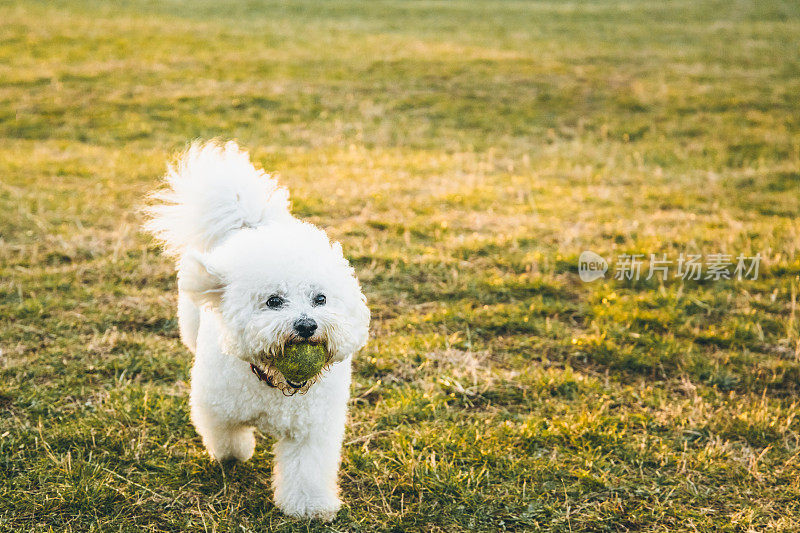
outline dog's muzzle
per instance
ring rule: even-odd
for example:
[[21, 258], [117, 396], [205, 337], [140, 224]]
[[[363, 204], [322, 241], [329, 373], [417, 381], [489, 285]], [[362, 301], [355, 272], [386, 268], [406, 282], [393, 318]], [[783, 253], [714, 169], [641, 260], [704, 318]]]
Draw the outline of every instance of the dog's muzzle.
[[[260, 358], [264, 362], [264, 366], [254, 363], [250, 363], [251, 372], [261, 381], [271, 388], [278, 388], [285, 396], [291, 396], [297, 393], [305, 394], [308, 390], [332, 364], [332, 354], [326, 350], [327, 354], [326, 362], [318, 373], [313, 377], [305, 381], [298, 383], [291, 381], [272, 365], [275, 355], [266, 355]], [[287, 345], [302, 342], [310, 342], [314, 344], [323, 344], [323, 341], [310, 341], [297, 337], [293, 337], [286, 343]]]
[[[280, 388], [279, 384], [276, 384], [273, 378], [274, 374], [268, 374], [251, 362], [250, 366], [253, 373], [257, 376], [259, 380], [265, 382], [269, 386], [275, 388]], [[284, 377], [285, 383], [292, 389], [296, 392], [303, 388], [308, 382], [308, 380], [301, 383], [297, 384], [289, 380]]]

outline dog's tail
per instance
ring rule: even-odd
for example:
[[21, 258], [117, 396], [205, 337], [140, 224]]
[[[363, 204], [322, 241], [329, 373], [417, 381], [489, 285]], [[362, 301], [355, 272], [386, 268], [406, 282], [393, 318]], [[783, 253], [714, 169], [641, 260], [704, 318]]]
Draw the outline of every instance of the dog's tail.
[[189, 247], [202, 252], [213, 247], [232, 231], [247, 227], [256, 227], [273, 220], [289, 216], [288, 191], [272, 177], [252, 164], [248, 154], [232, 141], [222, 144], [213, 141], [205, 143], [195, 142], [170, 166], [164, 179], [166, 187], [151, 194], [151, 205], [145, 209], [149, 219], [143, 227], [159, 240], [168, 254], [180, 257]]

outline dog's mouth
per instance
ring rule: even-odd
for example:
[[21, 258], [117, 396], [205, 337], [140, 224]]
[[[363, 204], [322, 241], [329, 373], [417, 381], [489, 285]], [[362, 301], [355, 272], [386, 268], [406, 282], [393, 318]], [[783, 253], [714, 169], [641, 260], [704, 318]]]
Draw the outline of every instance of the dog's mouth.
[[[307, 339], [294, 336], [286, 340], [278, 350], [272, 350], [261, 353], [250, 365], [252, 373], [261, 381], [271, 387], [279, 389], [285, 395], [290, 396], [298, 393], [305, 394], [309, 389], [331, 365], [332, 354], [326, 342], [321, 339]], [[296, 354], [298, 350], [306, 354], [311, 353], [323, 357], [321, 364], [319, 359], [315, 360], [318, 368], [313, 368], [314, 376], [308, 376], [306, 371], [301, 380], [296, 378], [292, 371], [285, 366], [286, 361], [281, 360], [288, 352]], [[322, 355], [317, 351], [322, 347]]]
[[283, 383], [276, 379], [275, 373], [269, 368], [263, 369], [252, 362], [250, 365], [252, 373], [257, 376], [260, 381], [262, 381], [271, 387], [280, 389], [286, 394], [288, 389], [288, 395], [291, 395], [303, 389], [310, 381], [306, 380], [300, 383], [296, 383], [283, 376]]
[[308, 344], [314, 346], [324, 346], [327, 350], [327, 345], [323, 339], [319, 338], [304, 338], [297, 336], [291, 336], [284, 344], [284, 349], [288, 346], [298, 345], [303, 344]]
[[292, 381], [287, 378], [284, 379], [286, 379], [286, 383], [291, 387], [296, 390], [300, 389], [308, 383], [308, 380], [306, 380], [301, 383], [296, 383]]

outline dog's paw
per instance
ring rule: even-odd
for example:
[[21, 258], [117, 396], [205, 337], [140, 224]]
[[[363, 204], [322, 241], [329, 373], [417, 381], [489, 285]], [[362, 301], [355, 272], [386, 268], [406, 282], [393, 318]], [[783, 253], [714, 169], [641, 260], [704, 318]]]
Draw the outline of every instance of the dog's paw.
[[210, 456], [222, 464], [228, 464], [234, 462], [245, 462], [251, 458], [255, 449], [255, 438], [252, 429], [232, 432], [227, 432], [220, 431], [215, 434], [204, 436], [204, 443]]
[[341, 501], [334, 495], [314, 495], [304, 494], [302, 490], [288, 493], [276, 493], [275, 498], [275, 502], [278, 508], [285, 514], [294, 518], [317, 519], [327, 522], [332, 521], [336, 516], [341, 507]]

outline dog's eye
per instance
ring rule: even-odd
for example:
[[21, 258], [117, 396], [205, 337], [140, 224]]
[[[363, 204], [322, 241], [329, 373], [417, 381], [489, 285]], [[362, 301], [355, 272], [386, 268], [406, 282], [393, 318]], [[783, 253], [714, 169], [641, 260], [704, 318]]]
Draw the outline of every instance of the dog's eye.
[[312, 301], [314, 306], [320, 306], [325, 305], [326, 301], [326, 296], [323, 294], [319, 294], [314, 297]]
[[275, 295], [270, 296], [266, 302], [267, 307], [271, 309], [279, 309], [284, 304], [284, 300], [282, 297]]

